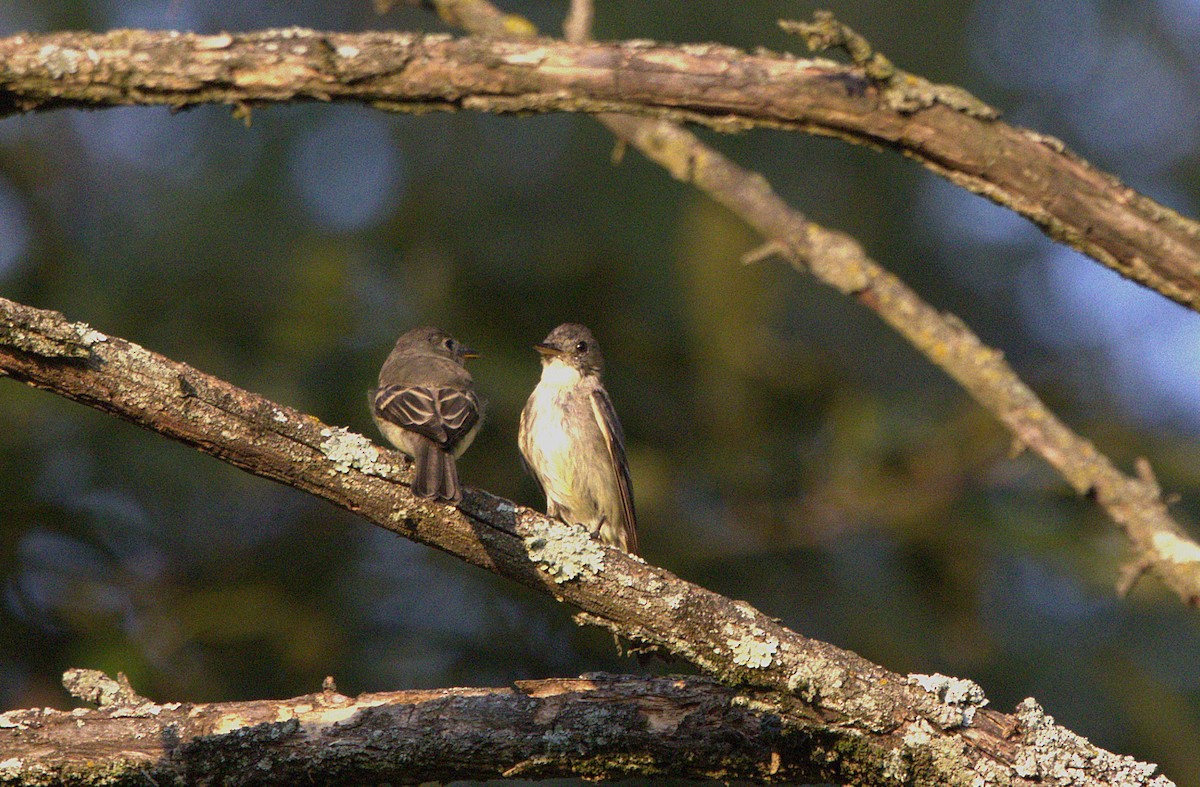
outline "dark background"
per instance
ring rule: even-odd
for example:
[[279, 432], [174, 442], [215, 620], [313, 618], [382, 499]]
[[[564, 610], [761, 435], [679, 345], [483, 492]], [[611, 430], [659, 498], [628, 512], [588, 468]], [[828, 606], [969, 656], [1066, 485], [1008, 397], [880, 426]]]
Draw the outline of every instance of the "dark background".
[[[608, 384], [627, 433], [646, 559], [898, 671], [941, 672], [976, 679], [1002, 711], [1032, 694], [1060, 721], [1103, 746], [1160, 763], [1180, 785], [1200, 785], [1200, 615], [1148, 580], [1123, 600], [1112, 589], [1128, 551], [1112, 523], [1033, 456], [1009, 456], [1010, 439], [989, 415], [861, 307], [773, 260], [744, 269], [738, 258], [759, 241], [740, 221], [632, 152], [614, 167], [611, 137], [587, 117], [395, 116], [350, 105], [257, 108], [248, 127], [222, 106], [177, 113], [145, 108], [8, 117], [0, 123], [0, 295], [65, 314], [376, 440], [364, 396], [397, 334], [418, 323], [443, 326], [485, 354], [471, 368], [490, 406], [487, 426], [460, 466], [466, 483], [540, 507], [514, 447], [517, 416], [539, 373], [532, 344], [565, 319], [589, 324], [608, 356]], [[0, 380], [0, 708], [72, 704], [58, 680], [67, 666], [125, 671], [139, 691], [163, 702], [283, 697], [314, 691], [331, 674], [343, 692], [462, 685], [642, 668], [615, 655], [608, 635], [574, 626], [568, 609], [307, 497], [50, 394]], [[900, 157], [795, 134], [757, 131], [732, 137], [700, 132], [817, 221], [854, 234], [877, 260], [998, 347], [1056, 412], [1126, 468], [1145, 455], [1195, 535], [1200, 492], [1200, 318], [1045, 239], [1027, 222], [941, 181]], [[598, 4], [596, 37], [718, 42], [804, 53], [775, 23], [828, 6], [907, 70], [966, 88], [1186, 215], [1197, 216], [1200, 115], [1200, 2], [1018, 2], [602, 2]], [[379, 17], [363, 2], [55, 1], [0, 5], [0, 33], [149, 26], [211, 32], [294, 25], [331, 29], [443, 30], [435, 16], [410, 7]], [[566, 2], [506, 2], [548, 31], [557, 31]]]

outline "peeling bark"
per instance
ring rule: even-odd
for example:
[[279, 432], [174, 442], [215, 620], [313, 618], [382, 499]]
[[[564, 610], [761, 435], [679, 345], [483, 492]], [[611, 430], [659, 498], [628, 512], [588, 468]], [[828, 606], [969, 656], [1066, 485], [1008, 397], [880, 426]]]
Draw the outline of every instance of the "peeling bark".
[[[1155, 767], [1106, 754], [1056, 725], [1030, 700], [1012, 717], [978, 708], [980, 694], [957, 705], [971, 737], [942, 736], [928, 724], [900, 725], [881, 735], [865, 734], [852, 718], [830, 720], [807, 704], [776, 692], [732, 689], [704, 677], [642, 678], [599, 674], [573, 679], [522, 681], [509, 688], [468, 688], [364, 694], [353, 698], [338, 694], [330, 678], [321, 692], [291, 699], [227, 703], [159, 703], [131, 694], [109, 693], [98, 709], [9, 711], [0, 715], [0, 785], [102, 784], [333, 784], [445, 782], [464, 779], [585, 777], [592, 780], [643, 777], [746, 779], [766, 783], [855, 782], [865, 784], [994, 784], [1149, 785], [1169, 787], [1167, 779], [1150, 776]], [[943, 759], [958, 760], [967, 742], [989, 753], [977, 766], [948, 778]], [[949, 704], [963, 682], [932, 676], [919, 676]], [[114, 686], [119, 683], [93, 671], [72, 670], [71, 682]]]

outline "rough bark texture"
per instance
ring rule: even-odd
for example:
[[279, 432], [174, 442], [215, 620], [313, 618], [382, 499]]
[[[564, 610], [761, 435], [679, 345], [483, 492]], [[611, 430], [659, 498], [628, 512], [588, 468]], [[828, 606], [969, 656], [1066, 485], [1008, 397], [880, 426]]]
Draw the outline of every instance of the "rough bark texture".
[[[100, 708], [69, 711], [21, 710], [0, 714], [0, 784], [304, 784], [414, 783], [468, 779], [580, 777], [612, 779], [633, 776], [746, 779], [764, 782], [857, 782], [877, 784], [925, 783], [926, 764], [911, 755], [912, 746], [897, 733], [888, 741], [868, 742], [849, 719], [829, 723], [806, 704], [772, 692], [738, 691], [704, 678], [642, 678], [608, 675], [520, 682], [512, 688], [446, 689], [342, 696], [328, 679], [324, 691], [292, 699], [226, 703], [157, 703], [134, 694], [124, 685], [93, 671], [70, 670], [64, 678], [74, 692], [97, 700]], [[1095, 750], [1056, 726], [1031, 701], [1014, 718], [964, 705], [997, 758], [1012, 760], [1012, 773], [1056, 783], [1062, 778], [1040, 769], [1021, 740], [1050, 732], [1061, 753], [1094, 756]], [[1152, 767], [1115, 759], [1116, 768], [1090, 775], [1080, 769], [1077, 784], [1145, 784], [1168, 785], [1162, 778], [1150, 783], [1137, 774]], [[850, 767], [848, 753], [862, 745], [892, 762], [881, 774], [877, 767]]]
[[[0, 783], [206, 782], [403, 781], [514, 776], [664, 774], [889, 784], [1170, 784], [1153, 767], [1101, 751], [1055, 724], [1030, 700], [1010, 716], [984, 708], [982, 694], [971, 682], [900, 676], [829, 645], [806, 639], [744, 604], [721, 597], [587, 538], [584, 533], [482, 492], [470, 491], [460, 510], [414, 499], [392, 452], [123, 341], [46, 312], [0, 300], [0, 370], [177, 439], [252, 472], [316, 494], [373, 522], [565, 600], [584, 610], [579, 618], [685, 658], [739, 691], [698, 680], [580, 680], [521, 685], [515, 690], [458, 690], [345, 698], [331, 690], [291, 701], [218, 705], [157, 704], [137, 696], [127, 684], [74, 674], [74, 692], [103, 704], [98, 711], [13, 711], [0, 715]], [[997, 122], [994, 111], [961, 92], [897, 74], [839, 29], [796, 29], [852, 50], [856, 66], [741, 52], [718, 46], [597, 45], [469, 40], [390, 34], [341, 35], [291, 30], [244, 35], [194, 36], [136, 31], [0, 39], [0, 114], [70, 106], [234, 104], [242, 112], [255, 103], [344, 99], [402, 111], [463, 108], [486, 111], [616, 111], [700, 122], [726, 129], [756, 124], [795, 128], [898, 149], [950, 179], [1024, 213], [1058, 238], [1195, 309], [1200, 302], [1197, 226], [1136, 194], [1062, 150], [1061, 143]], [[811, 224], [780, 201], [763, 178], [743, 171], [671, 123], [606, 114], [603, 122], [673, 172], [732, 208], [773, 242], [771, 249], [874, 309], [968, 388], [1082, 491], [1095, 492], [1168, 585], [1195, 602], [1200, 549], [1169, 520], [1147, 466], [1132, 480], [1056, 421], [1002, 361], [956, 321], [938, 314], [865, 256], [854, 240]], [[475, 0], [437, 0], [443, 18], [497, 35], [530, 36], [533, 27]]]
[[820, 781], [828, 774], [812, 751], [828, 749], [839, 738], [805, 715], [802, 705], [789, 710], [702, 678], [652, 679], [606, 676], [523, 682], [506, 689], [449, 689], [342, 696], [333, 689], [289, 700], [228, 703], [160, 703], [103, 691], [112, 680], [74, 670], [68, 674], [75, 683], [100, 684], [100, 709], [67, 712], [15, 711], [0, 715], [0, 738], [7, 761], [20, 760], [20, 768], [0, 764], [0, 782], [54, 784], [91, 773], [102, 760], [109, 775], [142, 784], [253, 783], [265, 784], [418, 782], [517, 777], [540, 778], [571, 775], [604, 778], [638, 775]]
[[[1005, 784], [1037, 779], [1053, 784], [1170, 784], [1164, 777], [1153, 777], [1154, 767], [1103, 752], [1056, 726], [1032, 702], [1013, 717], [981, 708], [983, 696], [973, 684], [913, 682], [839, 648], [800, 636], [745, 603], [724, 598], [589, 538], [582, 528], [562, 524], [479, 490], [468, 490], [460, 510], [413, 497], [400, 455], [380, 448], [362, 436], [336, 428], [83, 324], [67, 322], [61, 315], [0, 299], [0, 371], [171, 437], [246, 470], [320, 496], [377, 524], [551, 595], [583, 610], [582, 621], [602, 625], [635, 643], [656, 646], [690, 662], [726, 684], [754, 691], [771, 713], [787, 712], [813, 721], [830, 746], [812, 750], [824, 779], [879, 784]], [[297, 733], [299, 723], [285, 717], [278, 725], [225, 732], [234, 738], [221, 744], [254, 748]], [[38, 711], [0, 715], [0, 729], [11, 743], [22, 740]], [[24, 759], [6, 754], [0, 760], [0, 778], [11, 772], [15, 784], [24, 779]], [[119, 685], [108, 693], [127, 705], [139, 703], [130, 689]], [[111, 762], [96, 756], [94, 776]]]
[[[761, 125], [835, 136], [854, 142], [899, 150], [938, 174], [1027, 216], [1054, 238], [1185, 305], [1200, 311], [1200, 225], [1146, 198], [1066, 150], [1060, 141], [995, 120], [996, 112], [959, 89], [935, 85], [907, 74], [894, 80], [863, 66], [743, 51], [713, 44], [666, 46], [645, 42], [574, 44], [548, 40], [467, 39], [380, 32], [349, 34], [290, 29], [244, 34], [197, 35], [137, 30], [14, 36], [0, 41], [0, 115], [53, 108], [153, 104], [178, 108], [220, 102], [245, 108], [269, 102], [353, 101], [397, 111], [470, 110], [498, 112], [620, 112], [702, 123], [727, 131]], [[500, 15], [486, 30], [529, 31]], [[473, 3], [439, 3], [448, 17]]]
[[[642, 678], [596, 675], [578, 679], [525, 681], [512, 688], [451, 689], [366, 694], [351, 699], [331, 689], [290, 700], [229, 703], [159, 703], [110, 691], [98, 710], [14, 711], [0, 715], [0, 740], [8, 766], [0, 762], [0, 783], [57, 784], [77, 777], [85, 781], [102, 762], [109, 777], [141, 784], [252, 783], [265, 784], [418, 782], [500, 778], [666, 776], [813, 782], [846, 779], [834, 749], [850, 733], [832, 730], [801, 703], [782, 701], [778, 695], [732, 690], [706, 678]], [[102, 693], [116, 683], [96, 673], [68, 672], [74, 683], [102, 684], [92, 691]]]

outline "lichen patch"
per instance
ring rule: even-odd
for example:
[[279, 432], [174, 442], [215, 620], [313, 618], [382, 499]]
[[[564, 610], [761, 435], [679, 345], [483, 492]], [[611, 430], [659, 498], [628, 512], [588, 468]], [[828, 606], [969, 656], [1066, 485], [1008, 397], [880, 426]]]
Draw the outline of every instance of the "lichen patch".
[[326, 438], [320, 445], [321, 452], [334, 463], [334, 468], [337, 472], [346, 473], [353, 468], [372, 475], [384, 475], [385, 465], [379, 462], [380, 453], [378, 447], [365, 437], [342, 427], [322, 429], [321, 435]]
[[529, 557], [537, 564], [539, 569], [552, 578], [557, 585], [568, 582], [586, 574], [596, 575], [604, 566], [604, 550], [582, 527], [555, 522], [539, 528], [539, 532], [523, 539]]
[[770, 666], [779, 648], [779, 641], [774, 637], [755, 627], [749, 637], [733, 638], [727, 640], [735, 664], [753, 669], [762, 669]]

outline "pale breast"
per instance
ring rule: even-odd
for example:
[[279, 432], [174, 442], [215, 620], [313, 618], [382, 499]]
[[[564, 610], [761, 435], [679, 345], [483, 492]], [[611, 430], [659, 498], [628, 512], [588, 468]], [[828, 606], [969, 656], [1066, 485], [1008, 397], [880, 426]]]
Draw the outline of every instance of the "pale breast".
[[522, 449], [528, 463], [537, 475], [549, 501], [557, 507], [564, 518], [584, 525], [595, 533], [602, 519], [612, 520], [615, 513], [603, 510], [603, 501], [617, 499], [602, 435], [586, 400], [587, 394], [569, 386], [539, 384], [530, 400], [531, 415], [529, 428], [521, 433]]

